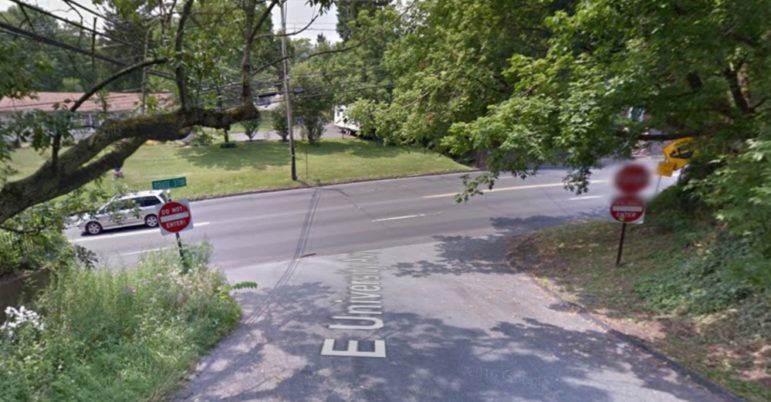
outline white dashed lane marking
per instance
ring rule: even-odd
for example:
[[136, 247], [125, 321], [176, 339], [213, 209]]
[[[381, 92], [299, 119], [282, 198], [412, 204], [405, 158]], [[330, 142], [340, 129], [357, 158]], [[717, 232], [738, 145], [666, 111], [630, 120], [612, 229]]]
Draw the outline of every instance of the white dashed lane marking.
[[569, 200], [574, 201], [586, 200], [602, 198], [606, 196], [604, 195], [594, 195], [592, 196], [580, 196], [569, 198]]
[[408, 219], [427, 216], [426, 215], [425, 213], [420, 213], [422, 214], [417, 214], [400, 216], [384, 218], [376, 219], [372, 220], [372, 222], [380, 222], [398, 220]]

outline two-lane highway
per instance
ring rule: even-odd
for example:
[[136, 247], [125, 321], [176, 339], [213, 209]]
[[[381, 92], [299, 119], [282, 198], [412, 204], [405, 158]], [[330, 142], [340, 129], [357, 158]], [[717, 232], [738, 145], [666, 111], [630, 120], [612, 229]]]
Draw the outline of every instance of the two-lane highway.
[[[290, 259], [295, 254], [301, 233], [308, 230], [304, 225], [308, 219], [310, 229], [304, 251], [321, 255], [430, 241], [436, 235], [497, 233], [520, 221], [519, 226], [530, 222], [529, 228], [600, 212], [605, 208], [610, 191], [606, 175], [598, 175], [588, 195], [578, 196], [564, 190], [562, 182], [564, 170], [546, 170], [527, 181], [510, 177], [502, 178], [493, 192], [475, 198], [467, 204], [456, 204], [453, 197], [460, 189], [460, 174], [432, 176], [359, 183], [238, 196], [193, 202], [191, 206], [195, 221], [195, 229], [182, 234], [183, 241], [195, 243], [206, 238], [214, 247], [213, 262], [226, 269], [255, 263]], [[162, 237], [157, 229], [133, 228], [111, 231], [98, 236], [82, 236], [75, 228], [66, 232], [71, 240], [96, 252], [104, 265], [115, 266], [131, 265], [143, 252], [174, 246], [174, 236]]]

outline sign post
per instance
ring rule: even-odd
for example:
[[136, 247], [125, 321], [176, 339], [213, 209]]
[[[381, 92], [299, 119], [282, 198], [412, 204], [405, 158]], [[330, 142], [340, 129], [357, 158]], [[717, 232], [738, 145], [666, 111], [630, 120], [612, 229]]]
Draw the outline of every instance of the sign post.
[[646, 188], [650, 183], [651, 172], [645, 166], [638, 164], [630, 164], [623, 167], [616, 175], [614, 181], [615, 187], [622, 193], [611, 201], [610, 210], [611, 217], [622, 224], [616, 261], [616, 267], [620, 266], [622, 255], [627, 223], [632, 223], [640, 220], [644, 216], [645, 210], [645, 201], [640, 197], [637, 194]]
[[[168, 202], [162, 205], [158, 211], [159, 225], [162, 235], [166, 235], [171, 233], [175, 234], [177, 244], [184, 271], [189, 269], [188, 262], [185, 257], [183, 246], [179, 232], [193, 228], [193, 221], [189, 206], [189, 202], [185, 200], [178, 202], [173, 201], [170, 192], [168, 192]], [[174, 178], [157, 180], [151, 182], [153, 190], [167, 190], [186, 186], [186, 176]]]
[[627, 223], [632, 223], [638, 221], [644, 216], [645, 208], [645, 201], [637, 195], [623, 195], [613, 199], [610, 208], [610, 214], [615, 220], [621, 222], [622, 226], [616, 262], [616, 266], [620, 266]]
[[185, 271], [189, 269], [188, 262], [185, 257], [183, 246], [179, 232], [193, 228], [193, 221], [188, 202], [185, 200], [178, 202], [170, 201], [162, 205], [158, 211], [159, 223], [162, 235], [174, 233], [183, 267]]
[[623, 222], [622, 224], [622, 228], [619, 243], [617, 254], [616, 263], [614, 264], [618, 267], [620, 264], [622, 256], [623, 246], [624, 242], [627, 223]]

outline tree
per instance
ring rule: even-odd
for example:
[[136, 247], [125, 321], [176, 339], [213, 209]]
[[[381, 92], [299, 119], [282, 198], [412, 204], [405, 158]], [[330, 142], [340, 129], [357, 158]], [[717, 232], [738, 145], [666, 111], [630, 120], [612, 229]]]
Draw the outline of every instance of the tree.
[[334, 93], [330, 91], [330, 86], [326, 84], [323, 71], [314, 67], [310, 62], [293, 67], [292, 78], [292, 84], [295, 95], [292, 99], [292, 104], [296, 120], [303, 128], [306, 137], [311, 144], [317, 143], [323, 133], [325, 124], [330, 121], [331, 113], [334, 102]]
[[[17, 35], [10, 35], [5, 30], [0, 32], [1, 42], [13, 43], [17, 44], [16, 55], [24, 55], [37, 66], [31, 66], [34, 72], [34, 89], [40, 91], [58, 91], [63, 90], [66, 79], [70, 85], [75, 81], [82, 86], [91, 86], [95, 81], [95, 70], [100, 64], [91, 69], [91, 59], [86, 56], [37, 42], [27, 40]], [[52, 17], [27, 7], [13, 6], [0, 13], [0, 22], [31, 32], [36, 35], [49, 38], [69, 46], [82, 47], [90, 46], [91, 36], [66, 24], [60, 24]], [[0, 63], [15, 69], [18, 65], [0, 59]], [[40, 68], [46, 69], [44, 75]], [[0, 90], [0, 95], [5, 93]]]
[[[157, 5], [160, 24], [157, 30], [159, 47], [157, 57], [123, 67], [92, 87], [81, 98], [66, 106], [66, 113], [73, 113], [89, 98], [115, 81], [146, 67], [162, 68], [161, 75], [173, 78], [178, 107], [174, 110], [105, 121], [86, 141], [80, 141], [64, 151], [56, 145], [62, 140], [57, 133], [48, 146], [48, 160], [35, 172], [25, 177], [4, 183], [0, 191], [0, 225], [31, 207], [70, 192], [100, 177], [105, 172], [122, 162], [148, 140], [165, 141], [179, 139], [194, 127], [228, 128], [235, 123], [256, 118], [258, 113], [253, 103], [252, 74], [261, 69], [251, 66], [253, 47], [263, 39], [258, 33], [279, 1], [272, 0], [260, 5], [257, 0], [246, 0], [242, 2], [223, 1], [222, 5], [226, 6], [231, 23], [225, 25], [231, 30], [224, 32], [214, 30], [203, 33], [199, 30], [188, 30], [194, 20], [192, 14], [197, 3], [193, 0], [185, 0], [177, 8], [169, 9], [165, 3], [147, 2], [148, 7]], [[225, 50], [238, 49], [238, 83], [232, 86], [237, 89], [237, 103], [222, 110], [211, 107], [199, 97], [192, 96], [192, 91], [201, 96], [207, 80], [216, 79], [217, 70], [211, 60]], [[18, 94], [21, 89], [16, 83], [3, 81], [2, 96]], [[331, 0], [312, 0], [311, 4], [329, 7]]]
[[260, 125], [260, 116], [259, 118], [244, 121], [241, 123], [244, 128], [245, 135], [248, 137], [250, 142], [254, 139], [253, 138], [257, 133], [258, 129]]
[[358, 1], [360, 0], [336, 0], [335, 2], [337, 10], [337, 25], [336, 30], [343, 41], [347, 41], [351, 36], [353, 30], [351, 26], [353, 21], [357, 18], [361, 11], [372, 11], [386, 6], [392, 1], [388, 0]]
[[289, 133], [288, 132], [287, 117], [285, 105], [283, 103], [271, 112], [271, 122], [273, 128], [281, 138], [281, 142], [287, 142]]
[[[543, 19], [556, 7], [555, 2], [536, 2], [524, 0], [500, 0], [480, 2], [469, 0], [430, 0], [412, 3], [401, 11], [389, 6], [372, 15], [361, 12], [354, 26], [367, 22], [371, 28], [362, 28], [364, 33], [376, 26], [381, 34], [375, 36], [388, 40], [358, 38], [355, 30], [351, 38], [361, 42], [362, 62], [360, 66], [370, 77], [383, 78], [373, 84], [391, 84], [393, 88], [387, 88], [388, 97], [368, 98], [379, 103], [371, 113], [366, 113], [375, 120], [367, 123], [375, 128], [379, 137], [390, 143], [413, 143], [440, 150], [442, 140], [453, 123], [471, 121], [485, 114], [489, 105], [500, 102], [511, 95], [513, 88], [504, 73], [513, 54], [537, 56], [545, 54], [548, 32], [543, 26]], [[377, 65], [387, 73], [371, 72], [363, 68]]]
[[[444, 144], [458, 154], [476, 150], [488, 151], [492, 178], [505, 171], [523, 175], [533, 173], [542, 162], [561, 162], [574, 169], [566, 184], [585, 190], [592, 169], [604, 156], [627, 156], [639, 140], [659, 141], [685, 137], [695, 137], [698, 155], [686, 172], [687, 196], [710, 207], [718, 219], [744, 238], [750, 240], [771, 259], [771, 162], [771, 103], [771, 48], [770, 37], [771, 0], [729, 1], [702, 0], [693, 2], [595, 0], [578, 3], [575, 13], [557, 12], [545, 21], [552, 34], [545, 55], [513, 54], [504, 75], [515, 89], [509, 98], [491, 107], [486, 115], [472, 122], [455, 124]], [[642, 121], [627, 118], [623, 112], [631, 107], [645, 108], [647, 118]]]
[[[109, 8], [105, 13], [105, 22], [104, 31], [108, 36], [104, 41], [105, 53], [116, 59], [132, 64], [140, 62], [146, 58], [148, 52], [152, 52], [155, 48], [155, 44], [150, 42], [153, 38], [152, 33], [153, 18], [149, 13], [150, 9], [143, 5], [136, 7], [130, 7], [129, 4], [120, 3], [121, 7], [117, 9], [117, 5], [107, 4]], [[114, 85], [115, 89], [131, 90], [135, 91], [143, 86], [143, 71], [136, 71], [127, 75]]]

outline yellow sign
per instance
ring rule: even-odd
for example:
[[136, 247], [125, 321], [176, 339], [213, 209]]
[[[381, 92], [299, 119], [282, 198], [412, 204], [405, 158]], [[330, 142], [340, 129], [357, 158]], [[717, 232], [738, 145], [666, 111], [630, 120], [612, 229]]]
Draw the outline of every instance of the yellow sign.
[[661, 176], [671, 177], [672, 176], [676, 166], [675, 163], [668, 161], [663, 161], [658, 163], [657, 168], [657, 174]]
[[695, 153], [694, 145], [695, 141], [691, 136], [673, 141], [662, 149], [667, 163], [673, 164], [673, 170], [678, 170], [687, 165], [690, 159]]

